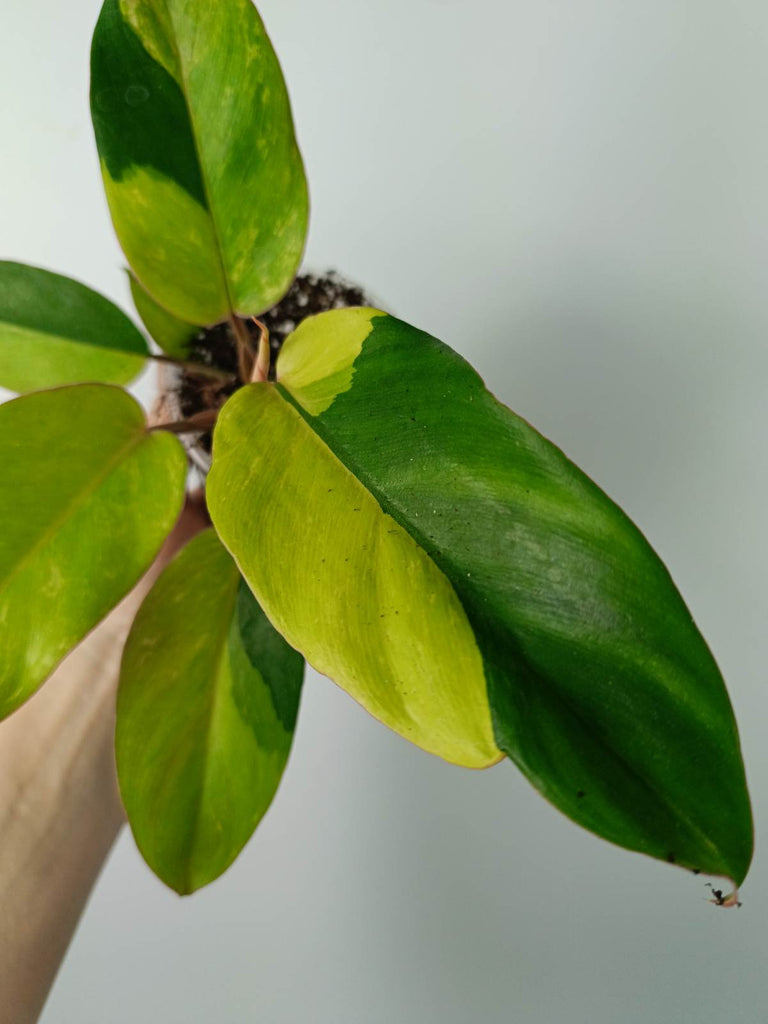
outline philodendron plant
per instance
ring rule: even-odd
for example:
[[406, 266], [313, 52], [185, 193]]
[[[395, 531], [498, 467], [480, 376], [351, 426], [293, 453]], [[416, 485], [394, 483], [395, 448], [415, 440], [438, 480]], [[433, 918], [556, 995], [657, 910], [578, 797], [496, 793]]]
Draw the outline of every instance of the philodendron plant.
[[[662, 562], [622, 511], [556, 447], [493, 397], [466, 361], [433, 336], [365, 304], [305, 317], [288, 335], [273, 366], [263, 315], [287, 294], [296, 277], [307, 229], [307, 187], [281, 70], [257, 12], [248, 0], [105, 0], [92, 44], [92, 115], [107, 201], [130, 270], [132, 292], [142, 321], [162, 353], [152, 354], [140, 330], [110, 302], [70, 279], [12, 262], [0, 263], [0, 384], [24, 394], [0, 407], [0, 645], [0, 711], [7, 716], [33, 693], [63, 658], [134, 585], [153, 561], [184, 504], [189, 456], [176, 434], [198, 439], [213, 427], [212, 460], [204, 489], [213, 526], [193, 540], [160, 575], [139, 611], [124, 652], [117, 706], [116, 754], [121, 792], [136, 842], [155, 873], [182, 894], [221, 875], [242, 848], [273, 798], [292, 743], [305, 659], [397, 733], [448, 762], [481, 769], [510, 758], [546, 798], [577, 823], [620, 846], [741, 884], [753, 853], [751, 815], [734, 715], [718, 668]], [[196, 410], [151, 425], [125, 389], [150, 358], [172, 362], [199, 399]]]

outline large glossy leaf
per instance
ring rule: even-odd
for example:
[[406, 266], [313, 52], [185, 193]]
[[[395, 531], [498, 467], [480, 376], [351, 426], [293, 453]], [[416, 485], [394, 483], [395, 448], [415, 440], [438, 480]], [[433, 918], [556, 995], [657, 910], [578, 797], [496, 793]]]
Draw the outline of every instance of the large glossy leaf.
[[268, 808], [279, 783], [290, 749], [300, 698], [304, 661], [269, 624], [232, 560], [211, 529], [193, 540], [162, 573], [139, 611], [125, 650], [118, 698], [116, 749], [120, 788], [137, 845], [160, 878], [179, 893], [189, 893], [218, 877], [234, 860]]
[[102, 385], [81, 385], [35, 393], [0, 405], [0, 464], [2, 468], [0, 504], [0, 718], [12, 712], [50, 674], [64, 655], [129, 591], [152, 562], [180, 512], [185, 488], [186, 459], [180, 442], [168, 433], [148, 433], [141, 408], [123, 389]]
[[200, 327], [178, 319], [158, 304], [140, 284], [133, 274], [129, 274], [131, 294], [137, 311], [148, 333], [163, 351], [172, 358], [182, 360], [188, 357], [190, 343], [200, 331]]
[[[208, 481], [208, 493], [215, 524], [277, 628], [319, 670], [336, 680], [374, 715], [421, 746], [453, 762], [482, 768], [501, 757], [494, 740], [481, 657], [470, 625], [450, 582], [413, 538], [385, 513], [362, 482], [345, 468], [316, 434], [305, 427], [297, 412], [271, 386], [244, 391], [243, 397], [228, 405], [217, 438], [216, 460]], [[268, 444], [253, 443], [253, 438], [269, 439]]]
[[21, 392], [87, 381], [122, 384], [130, 382], [142, 370], [148, 350], [142, 334], [123, 312], [102, 296], [76, 281], [45, 270], [9, 261], [0, 261], [0, 385], [14, 391]]
[[[223, 409], [217, 429], [208, 492], [213, 521], [269, 616], [294, 646], [400, 732], [436, 753], [445, 727], [446, 682], [439, 659], [464, 660], [455, 697], [473, 708], [456, 727], [472, 738], [483, 699], [497, 744], [553, 803], [576, 821], [615, 843], [699, 870], [743, 880], [752, 854], [751, 816], [734, 717], [718, 668], [662, 563], [625, 515], [553, 445], [497, 401], [468, 364], [436, 339], [376, 310], [349, 310], [309, 319], [287, 340], [278, 363], [278, 385], [253, 385], [237, 393]], [[361, 634], [367, 637], [367, 658], [350, 661]], [[410, 581], [394, 594], [389, 583], [394, 576]], [[401, 551], [389, 552], [389, 538], [397, 538]]]
[[298, 266], [306, 234], [308, 201], [302, 162], [295, 140], [289, 102], [280, 68], [259, 16], [248, 0], [106, 0], [94, 33], [91, 61], [91, 109], [107, 198], [119, 240], [138, 279], [162, 307], [183, 320], [203, 324], [218, 322], [233, 312], [247, 317], [271, 307], [287, 290]]

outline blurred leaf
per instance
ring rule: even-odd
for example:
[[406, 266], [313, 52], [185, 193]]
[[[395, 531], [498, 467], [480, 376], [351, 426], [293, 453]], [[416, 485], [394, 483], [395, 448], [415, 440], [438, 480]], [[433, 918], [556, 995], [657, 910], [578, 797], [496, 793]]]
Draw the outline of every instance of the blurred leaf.
[[116, 750], [121, 792], [136, 841], [147, 862], [163, 881], [180, 893], [189, 893], [215, 879], [233, 862], [266, 811], [279, 784], [290, 749], [300, 697], [304, 662], [269, 624], [230, 557], [211, 529], [195, 538], [162, 573], [142, 605], [125, 648], [118, 699]]
[[142, 408], [123, 389], [101, 385], [81, 385], [35, 393], [0, 405], [0, 462], [4, 470], [0, 499], [0, 718], [5, 717], [27, 698], [54, 669], [60, 660], [121, 600], [151, 564], [180, 512], [185, 489], [186, 459], [178, 439], [163, 432], [147, 433]]
[[0, 261], [0, 385], [18, 392], [22, 392], [88, 381], [121, 384], [128, 383], [142, 371], [148, 350], [140, 331], [113, 303], [80, 283], [49, 271], [9, 261]]
[[94, 33], [91, 60], [91, 109], [106, 193], [118, 237], [136, 277], [162, 307], [180, 319], [198, 324], [212, 324], [234, 313], [250, 317], [270, 307], [284, 295], [296, 273], [307, 231], [308, 199], [302, 162], [295, 139], [289, 102], [279, 64], [255, 8], [246, 0], [106, 0]]
[[[497, 401], [466, 362], [436, 339], [376, 310], [354, 309], [309, 318], [286, 340], [277, 364], [278, 384], [252, 385], [237, 392], [221, 411], [207, 493], [214, 524], [271, 620], [292, 645], [405, 737], [462, 764], [479, 763], [443, 745], [447, 716], [457, 709], [452, 735], [468, 741], [486, 712], [496, 742], [549, 800], [574, 820], [619, 845], [741, 882], [753, 852], [751, 815], [734, 716], [718, 668], [661, 561], [625, 515], [553, 445]], [[456, 667], [456, 689], [449, 683], [445, 660]]]
[[164, 353], [173, 358], [183, 360], [189, 357], [188, 347], [190, 343], [201, 330], [200, 326], [190, 324], [175, 317], [157, 303], [141, 285], [133, 274], [129, 272], [129, 278], [131, 293], [137, 311], [147, 331]]

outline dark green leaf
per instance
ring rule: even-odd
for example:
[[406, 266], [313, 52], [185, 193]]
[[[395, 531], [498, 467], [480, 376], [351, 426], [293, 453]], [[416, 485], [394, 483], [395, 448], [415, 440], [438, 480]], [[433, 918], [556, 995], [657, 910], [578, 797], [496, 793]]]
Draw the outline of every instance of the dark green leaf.
[[[388, 601], [390, 577], [416, 564], [415, 546], [444, 578], [470, 629], [446, 616], [443, 644], [460, 644], [469, 665], [480, 658], [496, 743], [552, 802], [577, 822], [618, 844], [741, 883], [753, 852], [751, 816], [735, 720], [719, 670], [664, 566], [626, 515], [554, 446], [497, 401], [468, 364], [436, 339], [376, 310], [348, 310], [307, 319], [286, 342], [278, 362], [278, 385], [254, 385], [235, 394], [219, 416], [208, 488], [212, 519], [268, 615], [294, 646], [378, 713], [383, 679], [389, 679], [389, 724], [428, 748], [438, 750], [445, 694], [427, 670], [391, 672], [417, 651], [421, 664], [435, 665], [443, 652], [424, 623], [425, 609], [455, 607], [434, 572], [412, 577], [411, 597]], [[361, 631], [377, 616], [398, 616], [396, 632], [380, 630], [374, 655], [347, 671]], [[406, 537], [397, 556], [385, 553], [386, 538], [367, 509], [377, 509]], [[314, 620], [294, 594], [311, 592]], [[324, 624], [334, 622], [337, 646], [329, 646]], [[419, 731], [410, 731], [409, 710], [419, 709]], [[342, 534], [332, 547], [325, 538], [338, 528]], [[279, 440], [280, 461], [271, 445], [273, 433]], [[303, 538], [287, 555], [291, 535]], [[432, 699], [432, 725], [423, 714]], [[349, 525], [366, 515], [368, 527]]]

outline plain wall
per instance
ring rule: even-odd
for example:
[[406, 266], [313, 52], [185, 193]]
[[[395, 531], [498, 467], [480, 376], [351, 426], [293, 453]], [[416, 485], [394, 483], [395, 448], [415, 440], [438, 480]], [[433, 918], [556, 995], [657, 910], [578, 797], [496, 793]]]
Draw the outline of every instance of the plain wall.
[[[766, 132], [768, 9], [766, 3], [658, 0], [325, 0], [264, 0], [260, 8], [285, 69], [314, 202], [307, 264], [336, 268], [368, 287], [387, 309], [446, 340], [474, 363], [496, 394], [556, 442], [626, 508], [665, 560], [724, 671], [739, 721], [757, 825], [757, 855], [738, 911], [722, 912], [707, 903], [703, 879], [617, 849], [579, 829], [548, 806], [508, 762], [482, 774], [449, 767], [386, 731], [331, 683], [310, 672], [291, 761], [274, 806], [235, 867], [209, 889], [182, 901], [147, 870], [126, 831], [107, 865], [43, 1015], [44, 1024], [240, 1022], [336, 1024], [456, 1024], [483, 1019], [532, 1024], [753, 1024], [766, 1018], [768, 902], [764, 841], [768, 816], [767, 406], [768, 136]], [[127, 287], [101, 188], [87, 107], [88, 49], [99, 0], [2, 2], [0, 33], [0, 255], [71, 273], [128, 306]]]

